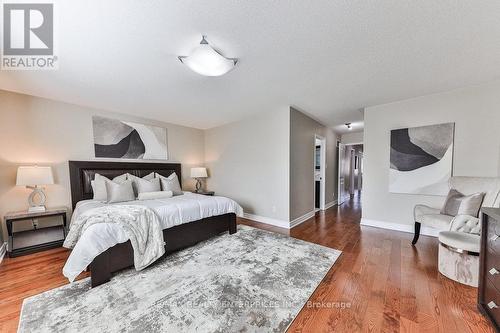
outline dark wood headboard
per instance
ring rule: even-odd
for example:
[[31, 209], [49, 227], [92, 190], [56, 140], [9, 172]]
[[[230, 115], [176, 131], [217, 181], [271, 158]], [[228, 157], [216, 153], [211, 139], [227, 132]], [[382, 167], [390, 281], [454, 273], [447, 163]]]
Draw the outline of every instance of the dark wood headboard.
[[71, 189], [72, 204], [73, 210], [79, 201], [93, 198], [93, 193], [91, 185], [91, 181], [95, 178], [95, 174], [97, 173], [110, 179], [125, 173], [129, 173], [139, 177], [143, 177], [152, 172], [156, 172], [161, 175], [168, 176], [175, 172], [182, 187], [181, 163], [149, 163], [127, 162], [112, 162], [90, 161], [69, 161], [69, 166]]

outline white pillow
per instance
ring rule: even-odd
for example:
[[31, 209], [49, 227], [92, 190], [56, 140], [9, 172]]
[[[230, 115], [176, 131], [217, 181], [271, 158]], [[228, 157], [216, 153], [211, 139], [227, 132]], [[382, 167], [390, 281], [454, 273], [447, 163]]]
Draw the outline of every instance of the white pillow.
[[[125, 182], [128, 178], [128, 173], [124, 173], [126, 174], [123, 174], [112, 179], [114, 180], [111, 180], [117, 183], [121, 183]], [[95, 175], [99, 175], [99, 176], [104, 178], [107, 179], [107, 178], [101, 175], [97, 174]]]
[[137, 197], [139, 193], [144, 192], [148, 192], [161, 191], [160, 179], [155, 177], [153, 172], [142, 178], [129, 174], [128, 175], [128, 179], [132, 181], [132, 183], [135, 195]]
[[169, 198], [173, 196], [173, 195], [172, 191], [158, 191], [154, 192], [145, 192], [139, 193], [138, 200], [145, 200], [162, 199]]
[[157, 173], [155, 173], [158, 178], [160, 178], [162, 191], [172, 191], [174, 196], [177, 195], [182, 195], [183, 193], [177, 176], [176, 173], [174, 173], [167, 177], [162, 176]]
[[469, 195], [465, 195], [454, 189], [450, 189], [444, 205], [441, 210], [441, 214], [452, 216], [463, 215], [467, 215], [471, 216], [478, 217], [479, 213], [485, 194], [481, 192]]
[[151, 180], [155, 178], [155, 174], [156, 173], [152, 172], [151, 173], [141, 178], [147, 180]]
[[136, 192], [138, 195], [142, 193], [149, 192], [156, 192], [161, 191], [160, 179], [158, 178], [154, 178], [150, 180], [139, 179], [135, 179], [132, 184], [135, 185]]
[[93, 200], [102, 201], [107, 201], [107, 196], [106, 183], [109, 182], [122, 183], [127, 180], [127, 174], [124, 174], [116, 177], [112, 180], [108, 179], [108, 178], [97, 173], [95, 174], [95, 178], [92, 182], [91, 180], [91, 184], [93, 191]]
[[107, 192], [107, 203], [115, 203], [120, 202], [131, 201], [135, 200], [135, 196], [132, 185], [132, 181], [128, 180], [122, 183], [118, 183], [110, 181], [105, 183]]

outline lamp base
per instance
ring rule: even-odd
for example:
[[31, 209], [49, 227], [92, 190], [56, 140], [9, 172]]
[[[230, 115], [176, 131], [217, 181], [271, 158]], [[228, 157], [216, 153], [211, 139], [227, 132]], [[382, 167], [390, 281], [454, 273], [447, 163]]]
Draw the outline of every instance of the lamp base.
[[46, 211], [46, 207], [44, 206], [32, 206], [28, 208], [28, 212], [31, 213], [44, 212]]
[[195, 193], [196, 193], [200, 192], [202, 185], [201, 180], [200, 178], [196, 178], [196, 182], [197, 180], [195, 187]]
[[32, 187], [27, 187], [33, 190], [28, 199], [29, 206], [28, 211], [30, 213], [44, 212], [46, 211], [45, 204], [46, 200], [46, 196], [43, 190], [43, 188], [36, 186]]

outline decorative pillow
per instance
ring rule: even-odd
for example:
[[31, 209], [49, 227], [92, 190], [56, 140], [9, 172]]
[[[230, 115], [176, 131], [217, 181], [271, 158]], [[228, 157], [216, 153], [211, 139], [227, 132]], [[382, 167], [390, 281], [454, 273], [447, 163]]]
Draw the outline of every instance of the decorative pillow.
[[138, 200], [147, 200], [160, 199], [171, 198], [173, 195], [172, 191], [157, 191], [155, 192], [145, 192], [139, 193]]
[[160, 179], [158, 178], [154, 178], [150, 180], [139, 179], [135, 179], [133, 182], [133, 186], [134, 184], [138, 195], [142, 193], [149, 192], [156, 192], [161, 191]]
[[93, 200], [102, 201], [107, 201], [107, 197], [106, 184], [108, 182], [122, 183], [127, 180], [127, 174], [124, 174], [116, 177], [112, 180], [108, 179], [108, 178], [97, 173], [96, 173], [93, 181], [91, 181], [91, 185], [93, 190]]
[[467, 215], [475, 217], [478, 217], [479, 213], [485, 194], [486, 193], [476, 193], [471, 195], [465, 196], [462, 198], [462, 202], [459, 209], [458, 214], [459, 215]]
[[[111, 180], [117, 183], [121, 183], [125, 182], [128, 178], [128, 173], [124, 174], [123, 174], [112, 179], [114, 180]], [[103, 176], [98, 174], [96, 174], [96, 176], [99, 175], [99, 176], [104, 178], [107, 179], [107, 178]]]
[[154, 177], [154, 173], [153, 172], [142, 178], [129, 174], [128, 175], [128, 179], [132, 181], [132, 183], [135, 195], [137, 197], [139, 193], [144, 192], [148, 192], [161, 191], [160, 179]]
[[174, 196], [177, 195], [182, 195], [183, 193], [177, 176], [176, 173], [174, 173], [167, 177], [162, 176], [157, 173], [155, 173], [158, 178], [160, 178], [162, 191], [172, 191]]
[[122, 183], [111, 182], [111, 181], [105, 183], [107, 192], [107, 203], [113, 203], [129, 201], [135, 201], [135, 196], [132, 185], [132, 181], [128, 180]]
[[142, 178], [142, 179], [147, 180], [151, 180], [155, 178], [155, 174], [156, 173], [152, 172], [151, 173], [143, 177]]
[[443, 207], [441, 210], [441, 214], [446, 215], [454, 216], [458, 215], [458, 211], [460, 207], [461, 200], [459, 199], [464, 196], [458, 191], [454, 189], [450, 189], [449, 193], [448, 194]]
[[453, 216], [462, 215], [467, 215], [475, 217], [478, 217], [479, 211], [485, 195], [485, 193], [477, 193], [467, 196], [452, 188], [449, 192], [444, 205], [441, 210], [441, 214]]

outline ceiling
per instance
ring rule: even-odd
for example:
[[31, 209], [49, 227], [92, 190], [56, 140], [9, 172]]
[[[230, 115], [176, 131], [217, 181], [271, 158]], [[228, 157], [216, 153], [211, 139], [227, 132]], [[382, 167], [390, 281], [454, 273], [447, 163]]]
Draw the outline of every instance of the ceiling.
[[[139, 1], [126, 0], [88, 1], [78, 0], [66, 1], [58, 0], [56, 5], [59, 69], [55, 71], [0, 71], [0, 89], [13, 91], [205, 129], [242, 119], [254, 113], [274, 111], [289, 105], [296, 106], [327, 125], [345, 133], [345, 122], [362, 125], [364, 107], [496, 80], [500, 75], [500, 2], [443, 0], [396, 1], [392, 0], [367, 1], [295, 0], [269, 1], [260, 0], [244, 1], [159, 0]], [[192, 72], [178, 61], [177, 56], [187, 54], [200, 42], [201, 34], [206, 34], [209, 42], [226, 56], [240, 58], [235, 70], [221, 77], [204, 77]]]

